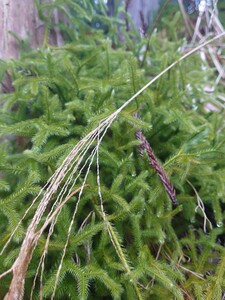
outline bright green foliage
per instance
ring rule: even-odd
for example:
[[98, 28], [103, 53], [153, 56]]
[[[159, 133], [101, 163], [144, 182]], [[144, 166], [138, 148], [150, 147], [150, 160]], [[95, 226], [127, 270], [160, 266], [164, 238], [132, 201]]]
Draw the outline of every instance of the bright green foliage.
[[[225, 264], [224, 235], [225, 153], [224, 113], [222, 103], [219, 112], [206, 112], [207, 103], [214, 103], [214, 95], [205, 94], [204, 87], [213, 77], [213, 70], [203, 64], [198, 55], [194, 55], [177, 67], [168, 72], [124, 110], [110, 127], [101, 144], [99, 151], [101, 190], [109, 230], [102, 217], [96, 175], [96, 158], [91, 167], [75, 221], [56, 291], [56, 299], [216, 299], [220, 300], [225, 289], [224, 268]], [[17, 61], [12, 61], [4, 65], [12, 75], [15, 92], [1, 96], [0, 133], [2, 138], [0, 159], [1, 179], [0, 219], [1, 245], [3, 245], [38, 192], [80, 139], [97, 126], [101, 119], [113, 112], [147, 82], [180, 56], [178, 49], [183, 43], [168, 35], [168, 39], [162, 38], [159, 33], [152, 36], [149, 51], [143, 68], [139, 69], [139, 59], [142, 55], [141, 48], [145, 41], [137, 39], [135, 49], [131, 37], [121, 30], [129, 51], [114, 45], [119, 45], [116, 21], [105, 16], [103, 4], [98, 8], [100, 13], [95, 17], [100, 19], [109, 37], [113, 37], [114, 48], [101, 32], [90, 27], [88, 22], [93, 22], [91, 11], [96, 9], [87, 1], [63, 1], [70, 5], [72, 11], [76, 11], [75, 17], [68, 11], [72, 24], [78, 28], [67, 31], [71, 43], [57, 49], [50, 47], [35, 51]], [[73, 196], [62, 210], [50, 243], [45, 265], [43, 293], [44, 299], [49, 299], [52, 293], [57, 270], [77, 196]], [[155, 171], [150, 167], [145, 153], [141, 158], [135, 133], [138, 129], [142, 130], [177, 191], [178, 206], [174, 207]], [[12, 242], [0, 259], [0, 269], [4, 271], [10, 267], [18, 254], [22, 239], [36, 206], [31, 210], [17, 230]], [[47, 229], [39, 242], [28, 270], [25, 289], [25, 300], [29, 297], [39, 259], [44, 246]], [[9, 275], [0, 281], [0, 298], [6, 293], [10, 280]], [[205, 212], [212, 226], [207, 222], [207, 234], [204, 230], [204, 216], [196, 200], [202, 200], [205, 206]], [[39, 276], [33, 298], [39, 299]], [[84, 178], [87, 167], [81, 173], [79, 183]], [[56, 7], [62, 7], [62, 1], [54, 1]], [[137, 110], [140, 117], [139, 121], [133, 116]], [[80, 13], [80, 20], [75, 18]]]

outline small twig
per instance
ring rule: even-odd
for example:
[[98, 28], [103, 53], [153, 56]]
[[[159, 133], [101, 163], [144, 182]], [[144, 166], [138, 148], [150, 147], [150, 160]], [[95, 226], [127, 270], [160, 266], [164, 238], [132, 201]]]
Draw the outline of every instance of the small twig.
[[218, 0], [214, 0], [216, 1], [212, 1], [214, 2], [213, 5], [213, 10], [212, 10], [210, 19], [209, 23], [209, 27], [211, 27], [215, 14], [216, 13], [217, 5]]
[[93, 212], [92, 210], [83, 221], [78, 230], [78, 233], [80, 233], [86, 225], [88, 220], [92, 214]]
[[176, 265], [178, 266], [176, 267], [181, 268], [186, 271], [190, 273], [198, 278], [202, 280], [204, 280], [204, 276], [202, 274], [194, 272], [185, 267], [184, 267], [179, 264]]
[[205, 212], [205, 209], [204, 204], [197, 191], [190, 181], [188, 179], [187, 181], [190, 186], [191, 186], [194, 191], [197, 198], [197, 202], [198, 204], [195, 209], [195, 211], [196, 213], [199, 208], [202, 213], [204, 218], [204, 220], [203, 229], [205, 233], [207, 232], [206, 227], [207, 221], [208, 221], [211, 231], [213, 227], [211, 222], [208, 218]]
[[0, 274], [0, 279], [1, 279], [10, 273], [14, 272], [13, 271], [13, 269], [11, 266], [11, 268], [4, 272], [5, 273]]
[[201, 22], [202, 16], [199, 15], [197, 19], [197, 21], [195, 27], [193, 36], [191, 42], [191, 44], [194, 44], [196, 41], [196, 39], [200, 32], [199, 30]]
[[192, 39], [191, 43], [194, 44], [196, 40], [197, 36], [199, 32], [200, 26], [202, 20], [202, 16], [206, 13], [207, 8], [206, 6], [206, 2], [204, 1], [200, 1], [200, 4], [198, 6], [199, 13], [195, 27], [194, 33]]
[[157, 252], [156, 259], [157, 261], [159, 258], [159, 257], [163, 244], [161, 243]]

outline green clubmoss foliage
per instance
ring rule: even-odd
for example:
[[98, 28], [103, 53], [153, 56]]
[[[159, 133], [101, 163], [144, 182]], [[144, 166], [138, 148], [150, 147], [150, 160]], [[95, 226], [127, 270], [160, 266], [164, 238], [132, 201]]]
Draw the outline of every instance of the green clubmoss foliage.
[[[62, 267], [56, 292], [56, 299], [199, 299], [221, 299], [225, 286], [224, 214], [225, 176], [225, 129], [223, 104], [215, 101], [216, 94], [207, 94], [203, 88], [212, 82], [214, 71], [195, 54], [168, 72], [119, 114], [108, 130], [99, 148], [99, 169], [102, 197], [107, 220], [102, 218], [97, 180], [97, 158], [95, 157], [89, 173], [72, 230], [65, 258]], [[0, 148], [0, 232], [1, 246], [5, 243], [34, 198], [80, 139], [98, 125], [100, 121], [118, 108], [147, 82], [171, 63], [181, 56], [179, 49], [185, 42], [169, 33], [153, 33], [144, 66], [139, 68], [146, 40], [139, 38], [136, 32], [127, 33], [123, 22], [115, 19], [108, 17], [103, 3], [93, 5], [86, 1], [65, 1], [70, 9], [66, 11], [70, 19], [71, 28], [62, 28], [70, 42], [59, 48], [48, 46], [25, 55], [20, 59], [1, 64], [11, 75], [15, 91], [1, 95], [0, 126], [1, 143]], [[67, 232], [77, 199], [75, 194], [63, 208], [55, 226], [46, 258], [42, 292], [44, 299], [50, 299]], [[147, 154], [140, 155], [140, 143], [134, 135], [138, 130], [142, 131], [176, 190], [178, 205], [174, 207], [156, 172], [149, 164]], [[7, 249], [0, 258], [0, 271], [8, 270], [18, 254], [22, 240], [37, 205], [35, 205], [21, 224]], [[36, 271], [49, 229], [47, 228], [40, 239], [27, 272], [24, 299], [29, 299]], [[11, 274], [0, 280], [0, 299], [7, 292]], [[34, 299], [40, 299], [40, 275], [38, 275], [33, 295]], [[87, 170], [84, 159], [84, 167], [77, 185], [81, 184]], [[206, 111], [209, 103], [215, 105], [220, 111]], [[63, 8], [60, 0], [48, 8]], [[101, 29], [92, 28], [97, 19], [100, 23]], [[50, 211], [55, 199], [51, 199], [46, 214]], [[39, 6], [40, 13], [49, 7]], [[139, 119], [134, 116], [138, 111]]]

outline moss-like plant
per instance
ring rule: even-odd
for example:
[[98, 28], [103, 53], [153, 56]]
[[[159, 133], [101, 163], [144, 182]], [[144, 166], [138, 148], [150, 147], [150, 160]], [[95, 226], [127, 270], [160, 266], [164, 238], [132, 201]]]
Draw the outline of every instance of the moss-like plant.
[[[113, 47], [104, 34], [89, 26], [97, 8], [86, 1], [79, 2], [65, 1], [76, 11], [75, 4], [87, 17], [79, 19], [79, 36], [71, 43], [59, 48], [50, 47], [37, 50], [21, 59], [3, 64], [12, 77], [14, 90], [1, 96], [0, 129], [2, 139], [0, 161], [1, 174], [0, 225], [2, 246], [6, 243], [12, 233], [11, 240], [0, 257], [0, 265], [3, 272], [9, 270], [19, 254], [20, 248], [28, 227], [34, 222], [37, 241], [26, 275], [24, 298], [50, 299], [52, 294], [57, 299], [220, 299], [225, 288], [224, 271], [225, 262], [224, 239], [224, 223], [225, 163], [224, 159], [225, 145], [223, 104], [214, 101], [215, 95], [204, 93], [204, 88], [212, 79], [214, 70], [201, 60], [198, 55], [193, 55], [164, 74], [117, 115], [112, 114], [144, 85], [181, 56], [178, 50], [183, 43], [171, 32], [152, 35], [148, 53], [143, 63], [143, 40], [138, 41], [136, 33], [131, 34], [120, 28], [127, 47], [120, 46], [120, 39], [113, 34]], [[118, 33], [117, 23], [107, 17], [103, 3], [98, 9], [102, 27], [109, 36], [114, 30]], [[7, 274], [0, 280], [0, 298], [7, 294], [12, 275]], [[45, 199], [44, 214], [39, 214], [40, 220], [31, 217], [40, 209], [39, 203]], [[209, 103], [216, 105], [220, 111], [206, 111]], [[170, 192], [175, 190], [177, 205], [172, 204]], [[55, 1], [55, 5], [59, 8], [62, 1]], [[70, 12], [71, 21], [74, 12]]]

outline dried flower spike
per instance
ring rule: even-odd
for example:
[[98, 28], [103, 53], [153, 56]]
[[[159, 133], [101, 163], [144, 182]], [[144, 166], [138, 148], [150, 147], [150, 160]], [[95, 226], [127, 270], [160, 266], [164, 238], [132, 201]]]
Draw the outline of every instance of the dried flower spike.
[[160, 179], [164, 186], [164, 187], [173, 203], [174, 204], [176, 205], [177, 203], [176, 195], [176, 191], [175, 189], [168, 178], [164, 170], [158, 161], [154, 154], [153, 150], [143, 134], [140, 130], [136, 132], [136, 135], [137, 139], [141, 142], [140, 151], [142, 155], [144, 150], [146, 151], [148, 156], [149, 162], [153, 169], [155, 169]]

